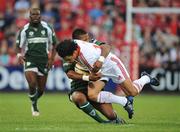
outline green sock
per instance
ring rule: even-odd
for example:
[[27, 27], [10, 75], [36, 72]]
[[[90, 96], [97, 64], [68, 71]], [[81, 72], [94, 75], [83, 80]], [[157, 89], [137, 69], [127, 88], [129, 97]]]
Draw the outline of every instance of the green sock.
[[101, 123], [105, 123], [106, 121], [100, 117], [96, 111], [93, 107], [89, 102], [86, 102], [86, 103], [80, 106], [80, 109], [86, 113], [87, 114], [98, 122]]
[[39, 99], [43, 94], [43, 92], [39, 92], [37, 89], [37, 98]]
[[38, 98], [38, 95], [37, 90], [34, 94], [30, 94], [28, 95], [29, 97], [32, 102], [33, 104], [33, 102], [37, 102]]

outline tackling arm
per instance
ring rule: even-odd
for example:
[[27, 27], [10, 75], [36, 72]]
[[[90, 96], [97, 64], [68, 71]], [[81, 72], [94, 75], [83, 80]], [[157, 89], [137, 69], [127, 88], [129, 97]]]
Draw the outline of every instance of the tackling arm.
[[74, 80], [78, 80], [91, 81], [96, 81], [100, 79], [101, 78], [101, 74], [94, 74], [90, 73], [89, 75], [85, 75], [74, 72], [76, 71], [71, 70], [66, 73], [68, 77], [69, 78]]
[[92, 72], [95, 73], [97, 73], [101, 68], [104, 62], [106, 57], [107, 57], [111, 50], [111, 46], [107, 44], [102, 44], [100, 45], [101, 49], [101, 54], [98, 60], [94, 63]]

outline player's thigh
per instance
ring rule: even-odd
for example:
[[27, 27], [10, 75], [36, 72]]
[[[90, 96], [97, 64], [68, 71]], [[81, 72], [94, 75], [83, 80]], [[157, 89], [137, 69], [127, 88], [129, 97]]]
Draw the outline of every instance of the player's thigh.
[[104, 82], [100, 80], [97, 81], [89, 83], [88, 90], [88, 95], [93, 95], [91, 94], [96, 95], [104, 88], [105, 85], [105, 82]]
[[123, 87], [124, 91], [127, 95], [136, 96], [137, 95], [137, 91], [133, 84], [132, 80], [129, 78], [128, 79], [124, 79], [126, 80], [124, 81], [119, 85]]
[[33, 71], [25, 71], [25, 76], [28, 83], [30, 87], [35, 87], [37, 84], [37, 73]]

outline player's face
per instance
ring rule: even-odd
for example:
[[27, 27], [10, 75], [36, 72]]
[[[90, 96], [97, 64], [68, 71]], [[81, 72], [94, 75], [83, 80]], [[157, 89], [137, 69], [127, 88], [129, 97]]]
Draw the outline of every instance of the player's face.
[[30, 19], [31, 23], [36, 24], [40, 23], [41, 16], [40, 15], [40, 10], [31, 10], [30, 13]]
[[81, 40], [89, 42], [90, 41], [90, 37], [89, 37], [88, 33], [86, 34], [80, 35], [79, 38]]

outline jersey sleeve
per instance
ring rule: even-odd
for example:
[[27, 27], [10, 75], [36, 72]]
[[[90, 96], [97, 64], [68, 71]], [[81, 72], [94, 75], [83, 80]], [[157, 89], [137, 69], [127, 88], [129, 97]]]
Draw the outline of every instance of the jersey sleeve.
[[25, 44], [26, 40], [26, 33], [24, 29], [20, 30], [17, 36], [16, 42], [16, 46], [20, 48], [23, 48], [21, 47]]

